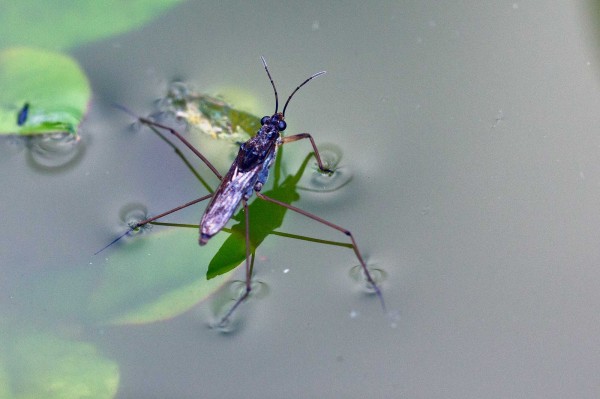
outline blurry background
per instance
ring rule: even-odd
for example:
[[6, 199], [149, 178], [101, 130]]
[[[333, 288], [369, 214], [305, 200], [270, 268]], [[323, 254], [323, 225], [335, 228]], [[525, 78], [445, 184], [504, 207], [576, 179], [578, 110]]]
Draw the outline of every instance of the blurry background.
[[[4, 332], [24, 324], [63, 340], [88, 343], [111, 369], [106, 383], [117, 390], [116, 398], [276, 397], [530, 398], [597, 397], [600, 392], [600, 248], [598, 244], [600, 184], [598, 9], [596, 2], [478, 1], [316, 2], [218, 2], [182, 1], [138, 29], [67, 49], [87, 74], [93, 93], [88, 115], [81, 127], [81, 158], [63, 168], [47, 169], [32, 162], [26, 144], [8, 138], [2, 139], [0, 186], [1, 243], [0, 312]], [[175, 153], [148, 130], [130, 131], [131, 117], [111, 107], [113, 101], [147, 115], [174, 78], [192, 82], [200, 91], [213, 94], [242, 93], [253, 99], [247, 107], [259, 116], [273, 112], [273, 93], [258, 56], [265, 55], [281, 97], [286, 97], [302, 80], [321, 69], [329, 72], [300, 90], [287, 111], [288, 134], [311, 131], [318, 144], [335, 143], [343, 153], [341, 164], [353, 177], [349, 184], [332, 193], [303, 192], [296, 205], [352, 230], [370, 265], [384, 271], [383, 292], [393, 317], [383, 315], [376, 298], [365, 294], [349, 273], [357, 261], [350, 250], [272, 236], [257, 250], [256, 279], [267, 287], [262, 298], [251, 298], [239, 311], [240, 328], [229, 335], [206, 328], [212, 317], [211, 298], [174, 318], [148, 324], [111, 326], [83, 321], [79, 316], [54, 317], [51, 300], [34, 301], [30, 282], [51, 281], [57, 275], [73, 275], [73, 287], [83, 269], [101, 275], [126, 244], [96, 256], [91, 255], [124, 230], [118, 213], [128, 204], [137, 203], [155, 214], [206, 193]], [[342, 241], [344, 236], [298, 215], [287, 214], [282, 231]], [[11, 366], [12, 347], [7, 344], [0, 373], [10, 390], [19, 391], [19, 368]], [[289, 172], [293, 174], [310, 148], [306, 142], [285, 146]], [[171, 220], [197, 224], [203, 206], [177, 214]], [[199, 263], [202, 255], [194, 230], [187, 235]], [[61, 298], [74, 288], [44, 287]], [[178, 254], [164, 268], [177, 267]], [[19, 23], [36, 25], [34, 16]], [[233, 278], [243, 279], [242, 267]], [[90, 397], [112, 397], [111, 392]]]

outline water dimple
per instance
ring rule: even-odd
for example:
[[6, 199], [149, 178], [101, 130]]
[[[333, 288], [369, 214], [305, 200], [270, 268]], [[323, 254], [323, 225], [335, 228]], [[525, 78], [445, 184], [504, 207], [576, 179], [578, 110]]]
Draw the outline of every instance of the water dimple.
[[130, 229], [129, 235], [136, 235], [144, 232], [152, 228], [152, 225], [148, 224], [143, 225], [138, 227], [137, 224], [142, 221], [148, 218], [148, 214], [147, 209], [143, 204], [137, 203], [130, 203], [121, 208], [119, 212], [119, 216], [122, 223]]
[[338, 190], [350, 182], [352, 178], [352, 174], [350, 169], [344, 166], [334, 168], [334, 172], [331, 174], [321, 172], [315, 164], [315, 168], [311, 174], [308, 187], [302, 187], [305, 189], [318, 192], [330, 192]]
[[[246, 300], [250, 298], [262, 299], [262, 298], [266, 297], [269, 291], [269, 287], [266, 283], [253, 279], [251, 282], [251, 289], [249, 297]], [[228, 290], [231, 296], [236, 300], [244, 295], [246, 291], [246, 285], [245, 281], [239, 280], [233, 280], [228, 285]]]
[[73, 165], [82, 157], [85, 148], [82, 143], [80, 136], [66, 133], [60, 133], [56, 134], [51, 134], [34, 136], [29, 139], [28, 143], [30, 159], [35, 167], [44, 170], [49, 170], [62, 168]]
[[[268, 285], [262, 282], [253, 280], [251, 283], [252, 288], [247, 298], [242, 302], [236, 305], [237, 301], [246, 294], [246, 282], [238, 279], [227, 284], [223, 294], [213, 302], [213, 316], [208, 324], [210, 328], [215, 330], [221, 333], [228, 334], [236, 332], [240, 330], [243, 324], [243, 318], [239, 314], [246, 306], [250, 298], [257, 299], [263, 298], [269, 293]], [[235, 310], [230, 315], [231, 308], [237, 306]]]
[[298, 189], [303, 190], [317, 192], [332, 192], [337, 190], [349, 183], [352, 178], [352, 171], [347, 167], [339, 164], [342, 158], [342, 151], [337, 145], [331, 144], [324, 144], [319, 146], [319, 152], [324, 168], [334, 171], [331, 173], [324, 172], [319, 169], [316, 158], [312, 166], [312, 171], [304, 174], [298, 185]]
[[[364, 271], [361, 265], [356, 265], [350, 269], [349, 273], [351, 278], [359, 285], [362, 291], [368, 294], [375, 294], [377, 293], [372, 284], [368, 281]], [[374, 267], [368, 265], [368, 270], [373, 280], [379, 287], [383, 281], [387, 279], [387, 273], [382, 269]]]
[[226, 314], [228, 309], [223, 309], [222, 315], [216, 314], [213, 320], [209, 321], [208, 327], [222, 334], [232, 334], [240, 331], [243, 325], [243, 321], [239, 318], [235, 317], [235, 315], [232, 315], [226, 319], [222, 319]]

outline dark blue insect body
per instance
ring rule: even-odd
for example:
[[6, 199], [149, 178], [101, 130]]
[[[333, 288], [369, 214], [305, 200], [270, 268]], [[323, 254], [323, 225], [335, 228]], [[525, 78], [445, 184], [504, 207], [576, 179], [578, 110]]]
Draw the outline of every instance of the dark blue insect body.
[[285, 130], [286, 124], [282, 113], [276, 113], [270, 117], [266, 116], [261, 119], [262, 126], [256, 135], [241, 145], [237, 156], [221, 183], [215, 192], [200, 222], [200, 235], [199, 242], [202, 246], [214, 235], [220, 231], [230, 219], [242, 200], [247, 201], [256, 191], [260, 191], [268, 178], [269, 170], [277, 153], [277, 149], [281, 142], [281, 131]]
[[17, 125], [20, 126], [24, 125], [27, 119], [29, 110], [29, 104], [27, 101], [20, 110], [17, 115]]

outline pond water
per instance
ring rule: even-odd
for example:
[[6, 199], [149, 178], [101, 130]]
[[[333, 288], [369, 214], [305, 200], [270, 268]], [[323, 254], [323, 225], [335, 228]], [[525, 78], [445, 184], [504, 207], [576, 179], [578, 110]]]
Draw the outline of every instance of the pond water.
[[[277, 397], [321, 398], [404, 397], [410, 398], [595, 397], [599, 394], [600, 279], [598, 233], [600, 222], [599, 66], [596, 9], [586, 2], [455, 1], [309, 3], [299, 2], [189, 2], [181, 4], [142, 29], [72, 50], [90, 79], [94, 93], [89, 114], [82, 126], [78, 156], [62, 167], [46, 167], [21, 140], [3, 139], [0, 157], [1, 173], [2, 312], [37, 321], [46, 317], [45, 304], [31, 305], [30, 281], [91, 268], [100, 274], [128, 244], [119, 243], [98, 255], [92, 255], [124, 230], [119, 213], [132, 203], [155, 214], [207, 193], [173, 150], [148, 129], [130, 130], [131, 117], [111, 107], [114, 102], [146, 115], [174, 79], [188, 81], [207, 94], [242, 93], [253, 100], [244, 105], [260, 116], [273, 113], [273, 93], [258, 56], [265, 55], [281, 97], [286, 97], [306, 76], [324, 69], [329, 72], [301, 89], [286, 112], [287, 133], [311, 132], [319, 145], [333, 142], [342, 153], [341, 165], [352, 180], [340, 189], [325, 193], [302, 191], [296, 205], [350, 229], [371, 266], [383, 271], [382, 287], [390, 315], [384, 315], [375, 296], [368, 295], [350, 273], [358, 261], [348, 249], [271, 236], [258, 248], [254, 274], [262, 289], [239, 309], [235, 331], [226, 335], [208, 327], [222, 291], [174, 318], [148, 324], [109, 326], [66, 319], [53, 324], [57, 333], [93, 344], [102, 356], [118, 364], [120, 380], [117, 398]], [[343, 242], [343, 234], [289, 212], [280, 231]], [[294, 173], [310, 149], [308, 142], [285, 145], [286, 171]], [[203, 204], [173, 215], [168, 221], [198, 224]], [[167, 253], [165, 269], [182, 260]], [[214, 160], [225, 171], [230, 157]], [[245, 278], [241, 266], [232, 279]], [[150, 235], [170, 228], [155, 226]], [[201, 168], [211, 185], [217, 181]]]

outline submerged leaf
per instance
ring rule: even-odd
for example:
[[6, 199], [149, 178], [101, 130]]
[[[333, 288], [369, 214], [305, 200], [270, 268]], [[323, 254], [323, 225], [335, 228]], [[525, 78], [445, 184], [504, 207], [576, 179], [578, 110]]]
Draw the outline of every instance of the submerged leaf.
[[209, 261], [225, 238], [225, 234], [215, 237], [215, 242], [203, 247], [198, 246], [198, 230], [182, 228], [158, 231], [138, 236], [108, 257], [105, 273], [101, 283], [92, 295], [88, 310], [90, 317], [101, 323], [112, 324], [131, 324], [146, 323], [171, 318], [184, 312], [216, 291], [226, 282], [230, 275], [225, 275], [207, 282], [206, 275]]
[[21, 332], [10, 334], [1, 334], [0, 339], [0, 391], [1, 398], [16, 398], [75, 399], [81, 398], [100, 399], [109, 399], [115, 397], [119, 383], [119, 369], [117, 364], [99, 354], [93, 345], [83, 342], [66, 340], [47, 333], [33, 332]]
[[77, 0], [47, 1], [23, 0], [19, 1], [3, 1], [0, 16], [0, 46], [20, 45], [39, 46], [56, 49], [70, 47], [124, 32], [139, 27], [173, 5], [182, 2], [182, 0], [105, 0], [101, 1], [93, 0]]
[[0, 123], [0, 134], [14, 134], [29, 135], [55, 133], [67, 133], [76, 134], [78, 126], [85, 114], [90, 97], [91, 90], [86, 76], [75, 60], [66, 55], [45, 50], [26, 48], [12, 48], [0, 52]]

